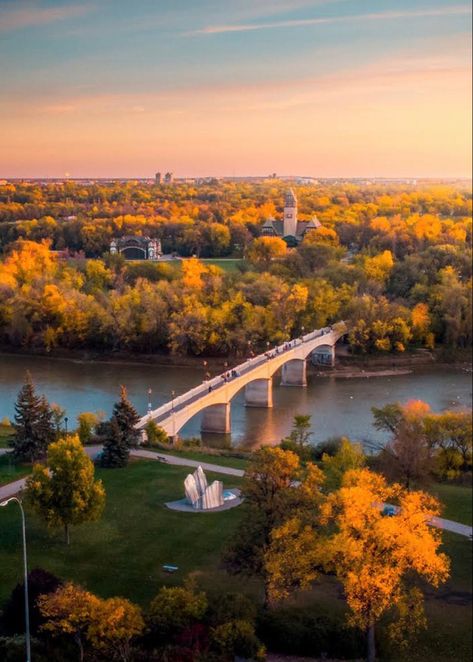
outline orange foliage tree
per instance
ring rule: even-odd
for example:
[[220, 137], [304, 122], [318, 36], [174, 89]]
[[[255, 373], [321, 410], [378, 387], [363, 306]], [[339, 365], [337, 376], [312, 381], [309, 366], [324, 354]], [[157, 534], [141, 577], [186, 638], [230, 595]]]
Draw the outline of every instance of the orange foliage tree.
[[[400, 643], [406, 643], [405, 635], [425, 625], [422, 592], [411, 582], [414, 576], [421, 577], [435, 587], [449, 577], [449, 561], [445, 554], [439, 552], [441, 537], [439, 531], [429, 526], [428, 521], [439, 514], [439, 504], [434, 498], [422, 492], [405, 492], [399, 485], [389, 486], [383, 477], [366, 469], [346, 472], [341, 489], [330, 495], [321, 507], [321, 523], [334, 528], [320, 549], [325, 568], [333, 572], [342, 583], [350, 611], [350, 623], [364, 630], [367, 635], [368, 661], [374, 662], [376, 654], [375, 643], [375, 624], [387, 613], [397, 609], [399, 617], [391, 626], [390, 635]], [[381, 508], [385, 501], [398, 499], [399, 508], [394, 516], [385, 516]]]
[[126, 599], [115, 597], [103, 600], [79, 586], [69, 582], [52, 593], [41, 596], [38, 600], [39, 609], [46, 621], [42, 629], [56, 636], [71, 635], [79, 649], [79, 659], [83, 661], [86, 646], [105, 654], [106, 658], [127, 662], [130, 658], [132, 639], [143, 631], [144, 623], [140, 608]]

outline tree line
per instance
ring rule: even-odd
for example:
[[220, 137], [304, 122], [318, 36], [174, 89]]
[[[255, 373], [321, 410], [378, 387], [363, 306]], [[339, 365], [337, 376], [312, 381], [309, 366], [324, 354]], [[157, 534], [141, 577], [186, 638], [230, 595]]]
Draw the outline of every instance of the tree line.
[[229, 272], [193, 258], [176, 264], [126, 263], [118, 256], [89, 260], [79, 258], [63, 260], [50, 250], [48, 244], [24, 241], [15, 244], [0, 263], [0, 340], [4, 345], [50, 351], [59, 348], [134, 352], [243, 357], [270, 344], [279, 344], [308, 330], [323, 327], [342, 319], [349, 321], [349, 342], [353, 351], [358, 353], [401, 352], [412, 346], [433, 349], [437, 343], [452, 349], [470, 347], [472, 342], [471, 267], [462, 263], [460, 247], [429, 249], [399, 263], [389, 250], [373, 255], [355, 255], [350, 263], [340, 260], [339, 248], [331, 239], [316, 232], [294, 250], [288, 251], [284, 242], [278, 238], [262, 237], [254, 241], [241, 271]]

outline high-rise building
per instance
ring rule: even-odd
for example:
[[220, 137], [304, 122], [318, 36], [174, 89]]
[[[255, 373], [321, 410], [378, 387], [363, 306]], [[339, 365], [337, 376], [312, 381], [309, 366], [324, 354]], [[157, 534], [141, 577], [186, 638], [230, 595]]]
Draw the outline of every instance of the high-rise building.
[[173, 182], [174, 177], [172, 172], [166, 172], [165, 176], [164, 177], [164, 183], [167, 184], [172, 184]]
[[160, 172], [157, 172], [155, 175], [155, 183], [156, 185], [160, 185], [161, 183], [162, 177]]

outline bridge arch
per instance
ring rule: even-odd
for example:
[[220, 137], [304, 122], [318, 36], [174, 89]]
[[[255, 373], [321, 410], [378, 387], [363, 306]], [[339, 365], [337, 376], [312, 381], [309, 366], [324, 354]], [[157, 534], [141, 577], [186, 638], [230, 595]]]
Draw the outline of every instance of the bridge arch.
[[186, 423], [197, 414], [203, 411], [202, 429], [206, 431], [230, 433], [230, 410], [231, 402], [238, 392], [245, 388], [246, 406], [272, 408], [272, 382], [274, 374], [282, 367], [282, 384], [289, 386], [306, 386], [306, 358], [318, 347], [328, 347], [333, 355], [336, 341], [346, 333], [346, 326], [341, 323], [332, 328], [315, 331], [272, 350], [268, 353], [250, 359], [229, 371], [227, 380], [220, 376], [198, 386], [142, 417], [135, 427], [142, 430], [149, 421], [153, 420], [164, 429], [169, 436], [175, 437]]

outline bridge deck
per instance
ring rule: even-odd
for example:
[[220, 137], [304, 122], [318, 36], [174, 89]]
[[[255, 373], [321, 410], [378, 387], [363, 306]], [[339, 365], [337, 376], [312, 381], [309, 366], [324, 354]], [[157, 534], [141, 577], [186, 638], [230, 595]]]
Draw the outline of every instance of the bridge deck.
[[[223, 390], [231, 383], [237, 382], [241, 384], [240, 389], [252, 380], [243, 378], [257, 372], [261, 366], [273, 363], [278, 366], [294, 358], [299, 358], [298, 351], [305, 346], [311, 347], [315, 340], [328, 335], [327, 344], [334, 344], [346, 331], [345, 325], [341, 323], [332, 327], [328, 327], [314, 331], [296, 339], [286, 342], [279, 346], [246, 361], [211, 379], [206, 381], [174, 399], [149, 412], [138, 421], [136, 429], [143, 429], [150, 420], [167, 429], [171, 418], [197, 401], [206, 399], [209, 394], [214, 395]], [[283, 356], [285, 360], [281, 362]]]

